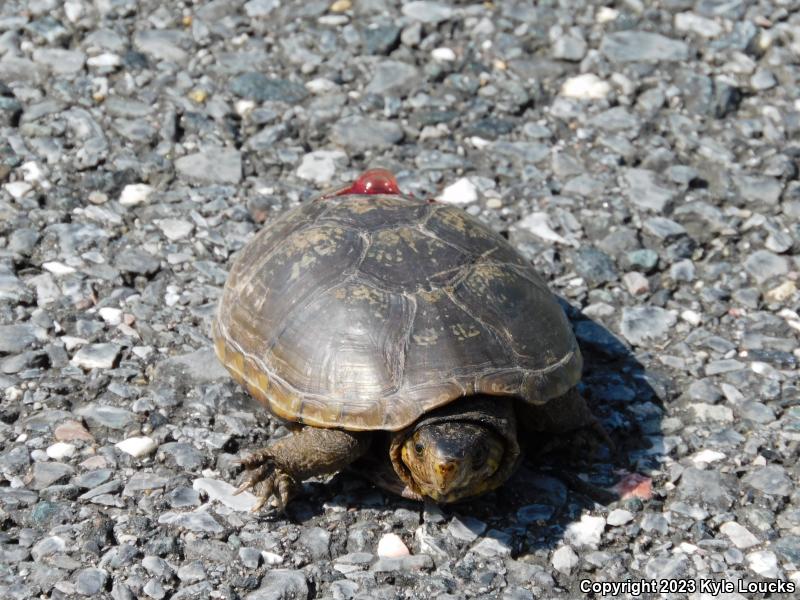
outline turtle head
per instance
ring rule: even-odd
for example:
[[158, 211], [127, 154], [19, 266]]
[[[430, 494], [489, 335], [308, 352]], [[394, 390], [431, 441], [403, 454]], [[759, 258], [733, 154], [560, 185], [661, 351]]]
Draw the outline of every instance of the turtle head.
[[505, 448], [505, 439], [486, 424], [461, 421], [451, 421], [422, 424], [405, 441], [402, 448], [402, 459], [422, 494], [438, 501], [448, 502], [484, 492], [489, 480], [501, 463]]

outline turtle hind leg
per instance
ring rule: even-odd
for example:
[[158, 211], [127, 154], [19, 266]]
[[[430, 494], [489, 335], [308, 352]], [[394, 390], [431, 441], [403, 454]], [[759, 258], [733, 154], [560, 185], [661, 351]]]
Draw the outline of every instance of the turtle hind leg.
[[[543, 405], [525, 405], [521, 410], [521, 423], [531, 434], [529, 438], [536, 439], [538, 443], [529, 443], [529, 453], [536, 457], [558, 457], [556, 462], [566, 465], [585, 465], [592, 462], [600, 445], [605, 444], [609, 449], [614, 460], [618, 458], [616, 445], [597, 418], [590, 411], [585, 401], [576, 388], [572, 388], [566, 394]], [[607, 504], [617, 499], [616, 495], [605, 489], [592, 484], [582, 479], [568, 469], [560, 468], [549, 472], [554, 476], [560, 479], [573, 491], [601, 504]]]
[[532, 444], [529, 450], [537, 456], [559, 452], [572, 462], [581, 462], [594, 457], [600, 445], [605, 444], [614, 456], [617, 447], [598, 419], [592, 414], [583, 398], [574, 387], [560, 397], [555, 398], [543, 405], [524, 404], [520, 408], [520, 422], [540, 443]]
[[371, 434], [310, 427], [305, 427], [240, 460], [245, 470], [245, 475], [236, 493], [251, 489], [259, 500], [251, 511], [256, 512], [274, 496], [280, 510], [284, 511], [290, 499], [296, 494], [302, 481], [308, 478], [338, 471], [362, 456], [369, 449]]

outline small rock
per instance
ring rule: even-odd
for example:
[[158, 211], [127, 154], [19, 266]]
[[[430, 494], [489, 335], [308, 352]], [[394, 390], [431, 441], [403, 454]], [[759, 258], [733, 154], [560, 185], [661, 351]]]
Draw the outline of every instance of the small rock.
[[312, 181], [317, 184], [327, 184], [331, 182], [336, 174], [338, 169], [337, 165], [345, 162], [347, 158], [346, 154], [340, 151], [319, 150], [304, 155], [300, 165], [295, 174], [302, 179]]
[[794, 488], [791, 480], [782, 466], [778, 465], [768, 465], [757, 469], [743, 478], [743, 483], [765, 494], [780, 496], [788, 496], [793, 492]]
[[330, 131], [330, 138], [334, 143], [356, 151], [361, 151], [374, 148], [386, 148], [402, 140], [404, 136], [402, 128], [397, 124], [393, 122], [378, 120], [360, 116], [350, 116], [342, 119], [333, 125]]
[[724, 511], [730, 507], [734, 499], [729, 487], [723, 479], [720, 472], [713, 470], [701, 470], [694, 467], [688, 467], [683, 471], [678, 487], [679, 496], [685, 500], [697, 501], [702, 504], [708, 505]]
[[246, 512], [252, 509], [256, 502], [256, 498], [250, 491], [245, 491], [237, 495], [234, 495], [236, 488], [226, 482], [208, 478], [199, 478], [194, 480], [192, 485], [193, 489], [207, 493], [210, 500], [215, 500], [234, 510]]
[[764, 296], [767, 301], [780, 304], [789, 301], [796, 294], [798, 289], [796, 285], [793, 281], [788, 280], [766, 292]]
[[720, 531], [730, 539], [737, 548], [742, 549], [746, 549], [758, 544], [761, 542], [751, 532], [741, 525], [733, 521], [731, 521], [724, 524], [720, 527]]
[[132, 456], [138, 458], [151, 454], [157, 449], [158, 445], [152, 438], [145, 436], [140, 437], [132, 437], [119, 442], [115, 446], [115, 447]]
[[588, 547], [596, 549], [599, 545], [601, 537], [606, 525], [606, 520], [600, 516], [582, 515], [580, 522], [572, 523], [567, 527], [565, 534], [565, 540], [569, 542], [571, 546], [584, 547]]
[[611, 526], [620, 526], [628, 523], [633, 520], [634, 516], [631, 512], [623, 509], [615, 509], [610, 512], [607, 518], [607, 524]]
[[456, 516], [452, 518], [447, 528], [447, 532], [453, 537], [458, 540], [466, 542], [472, 542], [485, 531], [487, 527], [486, 523], [472, 517], [465, 517], [461, 518]]
[[620, 327], [621, 333], [631, 344], [644, 345], [647, 341], [660, 339], [666, 336], [677, 321], [676, 317], [670, 312], [657, 306], [641, 306], [637, 307], [624, 307]]
[[712, 450], [704, 449], [692, 455], [691, 459], [694, 464], [709, 464], [726, 458], [726, 455], [720, 452]]
[[763, 283], [774, 277], [781, 277], [788, 273], [789, 267], [787, 259], [766, 250], [759, 250], [751, 254], [744, 262], [744, 268], [759, 284]]
[[478, 198], [478, 191], [476, 186], [467, 178], [462, 178], [446, 187], [443, 191], [436, 199], [440, 201], [449, 204], [464, 205], [474, 203]]
[[595, 248], [589, 247], [582, 247], [575, 254], [573, 259], [575, 271], [592, 287], [596, 287], [604, 283], [615, 281], [617, 278], [617, 272], [613, 259], [604, 252]]
[[749, 553], [746, 557], [747, 562], [750, 569], [757, 574], [768, 579], [777, 579], [782, 577], [782, 572], [778, 565], [777, 557], [775, 553], [771, 551], [766, 550]]
[[137, 206], [146, 202], [153, 190], [152, 186], [139, 183], [141, 184], [129, 184], [124, 187], [119, 198], [119, 203], [123, 206], [128, 207]]
[[75, 354], [71, 361], [73, 365], [86, 369], [109, 369], [113, 368], [118, 358], [122, 348], [120, 345], [112, 343], [99, 343], [84, 346]]
[[485, 536], [469, 550], [486, 558], [502, 556], [500, 557], [510, 556], [511, 550], [512, 539], [509, 534], [493, 529], [486, 532]]
[[77, 593], [86, 596], [91, 596], [98, 595], [105, 587], [108, 575], [105, 570], [97, 568], [87, 568], [79, 571], [75, 580], [75, 589]]
[[163, 524], [167, 524], [187, 529], [191, 531], [213, 533], [211, 534], [222, 533], [224, 529], [212, 516], [205, 512], [177, 513], [167, 512], [160, 515], [158, 519], [158, 523]]
[[52, 462], [34, 462], [31, 472], [30, 481], [27, 487], [34, 490], [42, 490], [52, 485], [66, 482], [66, 480], [74, 474], [74, 468], [67, 464]]
[[407, 547], [398, 535], [391, 533], [387, 533], [382, 536], [378, 544], [377, 553], [378, 557], [398, 557], [411, 554], [410, 553]]
[[261, 551], [256, 548], [241, 547], [238, 552], [240, 560], [244, 566], [250, 569], [257, 569], [261, 560]]
[[272, 569], [267, 571], [263, 578], [259, 589], [244, 596], [245, 600], [274, 600], [303, 599], [308, 597], [309, 592], [305, 574], [299, 570], [277, 569]]
[[156, 221], [156, 224], [162, 231], [167, 238], [172, 241], [176, 241], [184, 238], [191, 234], [194, 229], [194, 225], [190, 222], [182, 219], [166, 218], [168, 219], [161, 219]]
[[606, 34], [601, 41], [600, 51], [613, 62], [621, 63], [634, 62], [685, 61], [689, 56], [689, 47], [685, 42], [669, 38], [659, 34], [641, 31], [622, 31]]
[[283, 79], [272, 79], [259, 72], [250, 72], [238, 76], [231, 81], [230, 88], [233, 93], [240, 97], [258, 102], [284, 102], [288, 104], [299, 104], [309, 95], [304, 86], [299, 83]]
[[553, 230], [550, 226], [548, 214], [544, 212], [533, 212], [525, 217], [517, 223], [513, 227], [527, 231], [547, 241], [559, 243], [567, 245], [578, 245], [566, 239]]
[[431, 57], [435, 60], [443, 62], [450, 62], [455, 61], [457, 57], [455, 52], [450, 48], [445, 47], [435, 48], [435, 49], [431, 51]]
[[403, 14], [411, 19], [425, 23], [432, 24], [437, 24], [443, 21], [449, 20], [454, 14], [454, 9], [448, 4], [431, 1], [421, 0], [423, 1], [414, 1], [403, 4], [401, 9]]
[[570, 575], [573, 570], [579, 563], [579, 558], [572, 548], [568, 544], [557, 549], [553, 554], [551, 561], [554, 569], [566, 575]]
[[76, 447], [72, 444], [64, 442], [58, 442], [53, 444], [46, 449], [47, 456], [55, 460], [60, 460], [63, 458], [68, 458], [74, 455], [76, 451]]
[[560, 94], [565, 97], [583, 100], [597, 100], [605, 98], [611, 93], [611, 85], [590, 72], [569, 78], [563, 83], [560, 90]]
[[238, 150], [219, 147], [212, 147], [200, 152], [178, 158], [175, 162], [176, 171], [187, 180], [202, 184], [228, 183], [235, 184], [242, 180], [242, 166], [241, 155]]
[[644, 275], [636, 271], [626, 273], [622, 278], [622, 281], [629, 293], [635, 296], [645, 294], [650, 291], [649, 281]]

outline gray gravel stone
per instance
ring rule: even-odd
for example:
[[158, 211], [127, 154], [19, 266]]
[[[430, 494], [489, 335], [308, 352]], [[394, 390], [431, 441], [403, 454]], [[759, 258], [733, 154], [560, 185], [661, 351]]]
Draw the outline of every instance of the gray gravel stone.
[[87, 568], [79, 571], [75, 579], [75, 588], [76, 592], [84, 596], [93, 596], [99, 594], [104, 588], [109, 575], [105, 570], [97, 568]]
[[672, 39], [656, 33], [641, 31], [621, 31], [604, 36], [600, 46], [600, 51], [611, 60], [618, 63], [635, 62], [684, 61], [689, 57], [689, 47], [683, 41]]
[[668, 311], [656, 306], [641, 306], [623, 309], [620, 330], [622, 334], [631, 344], [642, 345], [646, 344], [648, 340], [655, 341], [667, 335], [676, 321], [676, 317]]
[[362, 151], [373, 148], [385, 148], [402, 140], [404, 135], [401, 127], [395, 123], [383, 120], [379, 120], [358, 116], [343, 118], [333, 126], [330, 133], [331, 141], [353, 151]]
[[220, 148], [207, 148], [200, 152], [178, 158], [175, 162], [175, 167], [179, 174], [189, 181], [203, 184], [226, 183], [238, 183], [242, 176], [242, 169], [241, 154], [236, 149]]
[[107, 343], [93, 344], [82, 347], [74, 356], [70, 362], [75, 365], [84, 369], [109, 369], [114, 366], [121, 351], [121, 347], [117, 344]]
[[689, 501], [698, 501], [705, 505], [726, 511], [732, 504], [734, 499], [730, 491], [728, 483], [724, 480], [719, 472], [711, 470], [700, 470], [692, 466], [683, 471], [678, 489], [680, 498]]
[[744, 483], [765, 494], [784, 496], [791, 494], [794, 489], [792, 482], [784, 468], [778, 465], [768, 465], [763, 467], [758, 468], [743, 478]]
[[260, 72], [250, 72], [238, 76], [231, 81], [230, 86], [231, 91], [238, 96], [259, 102], [277, 101], [292, 104], [300, 103], [308, 96], [308, 92], [303, 85], [289, 80], [269, 78]]

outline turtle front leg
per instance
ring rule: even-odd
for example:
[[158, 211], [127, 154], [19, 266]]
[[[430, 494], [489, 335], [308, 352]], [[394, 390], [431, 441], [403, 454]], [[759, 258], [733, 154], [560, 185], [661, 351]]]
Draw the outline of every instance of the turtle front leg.
[[305, 427], [299, 431], [283, 438], [240, 460], [246, 471], [245, 476], [236, 493], [252, 488], [258, 500], [252, 511], [256, 512], [274, 496], [280, 510], [284, 511], [289, 501], [296, 493], [302, 481], [308, 478], [338, 471], [362, 456], [369, 448], [371, 436], [368, 432], [352, 432], [311, 427]]

